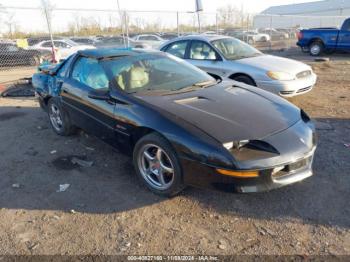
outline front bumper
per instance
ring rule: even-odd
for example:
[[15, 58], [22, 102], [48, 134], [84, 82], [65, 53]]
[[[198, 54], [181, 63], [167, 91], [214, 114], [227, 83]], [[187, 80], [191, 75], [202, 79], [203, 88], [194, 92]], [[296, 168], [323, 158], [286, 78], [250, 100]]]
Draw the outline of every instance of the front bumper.
[[290, 81], [276, 81], [278, 80], [270, 81], [257, 81], [257, 86], [265, 90], [276, 94], [285, 97], [292, 97], [298, 95], [304, 94], [312, 90], [312, 89], [316, 83], [317, 79], [317, 75], [313, 73], [308, 77], [294, 80]]
[[185, 159], [182, 159], [182, 166], [185, 167], [185, 184], [201, 187], [206, 187], [212, 189], [228, 192], [248, 193], [269, 191], [278, 188], [299, 182], [313, 175], [312, 166], [314, 154], [316, 147], [314, 147], [310, 152], [303, 157], [288, 163], [273, 167], [261, 170], [259, 170], [259, 176], [255, 178], [239, 178], [223, 175], [217, 172], [215, 167], [206, 166], [197, 162]]

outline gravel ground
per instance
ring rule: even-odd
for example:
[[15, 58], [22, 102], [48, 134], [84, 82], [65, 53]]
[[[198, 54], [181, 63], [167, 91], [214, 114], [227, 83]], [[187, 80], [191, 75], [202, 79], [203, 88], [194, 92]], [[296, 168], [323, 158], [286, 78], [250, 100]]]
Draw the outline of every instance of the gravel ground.
[[[67, 254], [71, 255], [102, 254], [161, 254], [165, 255], [198, 254], [224, 255], [229, 254], [287, 254], [320, 255], [329, 254], [350, 255], [350, 148], [344, 145], [350, 142], [350, 62], [340, 59], [326, 63], [316, 63], [310, 62], [319, 76], [319, 81], [314, 90], [305, 95], [290, 100], [306, 110], [317, 122], [319, 142], [314, 164], [315, 175], [304, 182], [266, 193], [248, 195], [223, 193], [202, 189], [188, 188], [181, 195], [171, 199], [161, 198], [151, 193], [137, 180], [129, 157], [121, 154], [94, 138], [83, 133], [70, 137], [56, 136], [50, 128], [47, 116], [32, 99], [0, 99], [0, 254]], [[89, 161], [93, 161], [93, 165], [82, 167], [70, 164], [69, 160], [73, 155]], [[61, 184], [71, 185], [63, 192], [57, 192]]]

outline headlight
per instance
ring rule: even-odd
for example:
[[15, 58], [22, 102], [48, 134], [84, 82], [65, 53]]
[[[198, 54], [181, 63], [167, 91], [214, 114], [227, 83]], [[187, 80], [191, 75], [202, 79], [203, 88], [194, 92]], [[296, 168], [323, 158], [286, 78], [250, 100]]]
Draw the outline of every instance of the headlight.
[[288, 73], [284, 72], [278, 72], [272, 71], [268, 71], [267, 74], [271, 79], [284, 81], [293, 80], [296, 78], [292, 75]]

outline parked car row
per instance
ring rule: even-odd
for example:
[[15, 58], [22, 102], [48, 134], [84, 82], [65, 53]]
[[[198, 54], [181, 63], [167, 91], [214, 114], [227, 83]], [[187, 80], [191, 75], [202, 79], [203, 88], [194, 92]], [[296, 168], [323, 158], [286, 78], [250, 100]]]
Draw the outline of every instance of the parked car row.
[[226, 35], [231, 36], [248, 43], [248, 44], [252, 45], [256, 43], [257, 42], [267, 42], [271, 40], [270, 36], [267, 34], [260, 33], [253, 31], [228, 31], [227, 30]]
[[[311, 69], [300, 63], [264, 55], [250, 46], [234, 38], [214, 36], [188, 36], [172, 40], [161, 47], [165, 52], [137, 49], [87, 49], [78, 51], [54, 67], [42, 66], [39, 73], [34, 74], [32, 79], [41, 107], [46, 111], [53, 130], [59, 135], [69, 135], [81, 128], [131, 156], [138, 176], [151, 191], [164, 196], [173, 196], [189, 185], [242, 193], [266, 191], [302, 181], [312, 175], [312, 165], [316, 144], [315, 127], [306, 113], [282, 98], [260, 88], [238, 82], [235, 73], [229, 78], [213, 77], [198, 68], [199, 67], [218, 76], [228, 76], [241, 67], [249, 73], [254, 71], [255, 83], [264, 83], [267, 90], [275, 92], [277, 87], [289, 82], [294, 84], [294, 79], [298, 74]], [[271, 63], [269, 71], [263, 68]]]
[[[64, 37], [54, 37], [53, 40], [58, 59], [63, 59], [75, 52], [79, 50], [93, 48], [107, 48], [111, 47], [120, 48], [128, 46], [136, 48], [157, 49], [167, 41], [171, 40], [178, 37], [178, 34], [170, 32], [166, 33], [151, 33], [131, 34], [130, 37], [114, 36]], [[260, 29], [255, 31], [235, 30], [220, 30], [220, 33], [235, 37], [252, 45], [258, 42], [267, 42], [276, 39], [287, 39], [292, 33], [292, 31], [288, 29]], [[38, 56], [42, 58], [42, 54], [52, 51], [52, 45], [50, 37], [46, 36], [41, 37], [32, 37], [27, 39], [28, 47], [26, 49], [39, 51], [41, 55]], [[18, 62], [12, 64], [14, 66], [20, 63], [24, 64], [28, 64], [28, 59], [21, 59], [21, 55], [19, 55]], [[32, 56], [30, 64], [34, 64], [34, 61], [41, 61], [41, 58], [33, 57]], [[214, 35], [217, 33], [213, 31], [208, 31], [201, 34], [205, 35]], [[183, 34], [183, 36], [197, 34], [196, 32]], [[11, 63], [11, 59], [7, 59], [7, 62], [3, 61], [2, 64]], [[12, 57], [14, 53], [7, 55]], [[3, 47], [4, 52], [7, 50]]]

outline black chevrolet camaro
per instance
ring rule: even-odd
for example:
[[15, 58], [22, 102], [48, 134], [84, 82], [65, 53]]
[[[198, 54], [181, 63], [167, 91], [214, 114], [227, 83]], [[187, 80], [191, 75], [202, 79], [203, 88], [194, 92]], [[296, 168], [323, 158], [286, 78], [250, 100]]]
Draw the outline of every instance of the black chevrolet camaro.
[[60, 135], [70, 135], [79, 127], [100, 138], [109, 144], [132, 155], [136, 173], [150, 190], [161, 195], [173, 196], [188, 185], [206, 187], [233, 192], [253, 192], [264, 191], [300, 181], [312, 175], [312, 164], [316, 143], [314, 126], [308, 116], [301, 110], [285, 100], [267, 92], [238, 82], [216, 80], [195, 67], [166, 53], [136, 50], [99, 49], [79, 51], [57, 66], [42, 69], [33, 76], [33, 83], [41, 105], [48, 113], [53, 130]]

